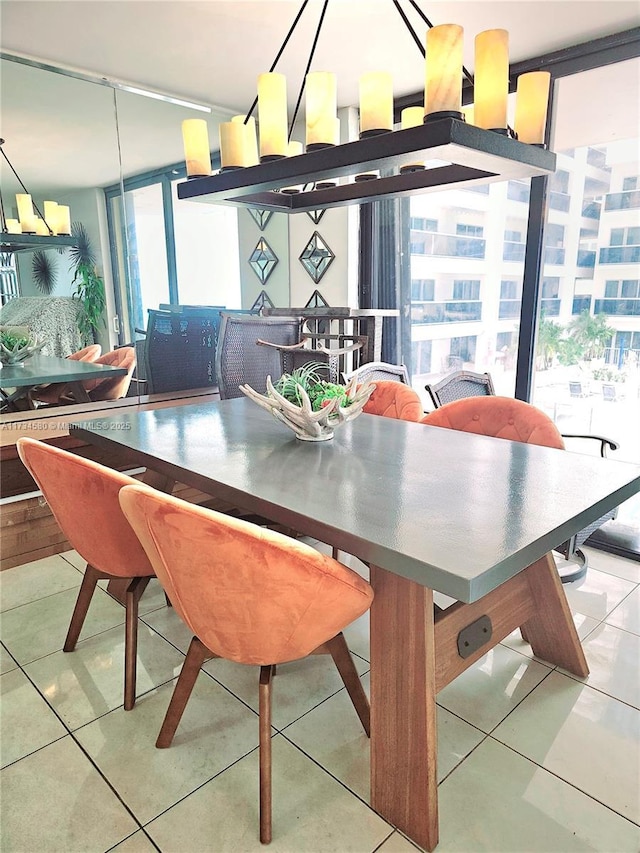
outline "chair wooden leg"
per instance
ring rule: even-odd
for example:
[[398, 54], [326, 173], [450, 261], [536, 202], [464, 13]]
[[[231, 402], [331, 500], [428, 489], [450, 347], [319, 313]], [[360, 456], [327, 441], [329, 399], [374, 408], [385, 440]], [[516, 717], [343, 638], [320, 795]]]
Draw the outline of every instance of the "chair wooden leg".
[[130, 710], [135, 706], [136, 690], [137, 647], [138, 627], [138, 606], [139, 600], [150, 580], [150, 577], [136, 577], [131, 581], [126, 590], [125, 601], [126, 614], [125, 619], [125, 665], [124, 688], [124, 710]]
[[325, 644], [328, 648], [362, 724], [366, 735], [370, 737], [370, 705], [359, 676], [343, 635], [341, 632]]
[[87, 564], [83, 579], [76, 602], [63, 648], [63, 651], [70, 652], [74, 650], [91, 602], [94, 591], [98, 580], [106, 575]]
[[272, 763], [271, 740], [271, 683], [273, 671], [273, 666], [262, 666], [260, 671], [259, 694], [259, 755], [260, 777], [259, 785], [260, 789], [260, 842], [264, 844], [270, 843], [272, 839]]
[[193, 637], [179, 676], [156, 743], [156, 748], [166, 748], [170, 746], [177, 728], [198, 676], [200, 668], [205, 661], [212, 656], [210, 652], [197, 637]]

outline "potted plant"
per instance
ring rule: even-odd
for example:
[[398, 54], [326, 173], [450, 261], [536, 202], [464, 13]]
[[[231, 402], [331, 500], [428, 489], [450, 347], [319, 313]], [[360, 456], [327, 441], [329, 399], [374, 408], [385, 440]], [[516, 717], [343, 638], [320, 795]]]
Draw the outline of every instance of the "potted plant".
[[93, 342], [99, 327], [105, 325], [104, 312], [106, 305], [106, 299], [104, 281], [97, 271], [95, 254], [88, 234], [83, 224], [76, 221], [72, 227], [72, 233], [76, 240], [76, 244], [69, 250], [72, 263], [71, 268], [74, 273], [72, 284], [76, 286], [72, 296], [80, 301], [80, 310], [78, 316], [78, 326], [87, 343]]

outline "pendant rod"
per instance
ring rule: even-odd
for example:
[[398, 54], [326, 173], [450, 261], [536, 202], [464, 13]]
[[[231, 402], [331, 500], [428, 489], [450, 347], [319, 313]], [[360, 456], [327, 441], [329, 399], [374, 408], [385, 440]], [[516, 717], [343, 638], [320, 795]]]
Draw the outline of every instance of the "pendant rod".
[[[427, 25], [430, 29], [434, 26], [432, 22], [428, 19], [419, 6], [415, 0], [409, 0], [409, 2], [416, 11]], [[473, 87], [474, 83], [473, 74], [472, 76], [463, 64], [462, 70], [464, 75]]]
[[402, 8], [398, 0], [392, 0], [393, 3], [419, 49], [424, 59], [426, 54], [426, 50], [418, 35], [413, 28], [406, 14]]
[[328, 5], [329, 0], [324, 0], [323, 6], [306, 67], [302, 80], [297, 100], [289, 130], [288, 138], [290, 138], [297, 116], [305, 86], [306, 76], [309, 71], [317, 45], [320, 33]]
[[[4, 139], [0, 139], [0, 152], [18, 181], [24, 192], [24, 193], [29, 194], [29, 192], [4, 151], [2, 147], [5, 141]], [[32, 202], [33, 206], [40, 217], [46, 223], [44, 216], [33, 199], [32, 197]], [[52, 233], [51, 229], [49, 227], [50, 233]], [[4, 210], [3, 212], [3, 219], [4, 217]], [[5, 227], [6, 225], [6, 219], [5, 221]]]
[[[280, 47], [276, 56], [268, 72], [273, 72], [282, 54], [300, 19], [309, 0], [304, 0], [283, 42]], [[246, 125], [249, 119], [255, 110], [258, 102], [258, 97], [256, 96], [252, 105], [245, 118], [244, 123]]]

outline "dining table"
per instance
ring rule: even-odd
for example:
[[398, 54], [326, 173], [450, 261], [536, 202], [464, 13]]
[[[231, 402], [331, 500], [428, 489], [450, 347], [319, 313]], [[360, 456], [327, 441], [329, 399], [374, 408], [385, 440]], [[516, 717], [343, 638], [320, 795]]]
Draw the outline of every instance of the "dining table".
[[[358, 557], [368, 565], [374, 596], [370, 614], [371, 744], [371, 807], [421, 847], [431, 852], [438, 842], [436, 694], [518, 627], [536, 656], [585, 678], [588, 668], [551, 550], [640, 490], [640, 465], [365, 414], [337, 428], [331, 440], [315, 443], [299, 441], [267, 412], [243, 398], [143, 411], [123, 411], [95, 422], [71, 424], [71, 434], [104, 448], [126, 448], [146, 470], [149, 484], [169, 492], [178, 481]], [[434, 606], [435, 591], [454, 600], [448, 607]]]
[[[1, 365], [0, 374], [0, 389], [2, 393], [2, 407], [10, 412], [18, 410], [17, 401], [28, 396], [28, 390], [51, 383], [63, 383], [67, 385], [75, 402], [89, 402], [90, 398], [83, 382], [89, 380], [100, 380], [127, 374], [126, 368], [40, 354], [36, 353], [27, 359], [17, 363]], [[11, 389], [8, 393], [5, 389]]]

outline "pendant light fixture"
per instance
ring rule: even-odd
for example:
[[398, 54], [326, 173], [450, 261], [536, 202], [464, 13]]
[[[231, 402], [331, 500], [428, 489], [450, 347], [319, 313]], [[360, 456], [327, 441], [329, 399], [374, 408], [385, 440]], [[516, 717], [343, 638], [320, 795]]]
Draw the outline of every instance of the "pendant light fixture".
[[[507, 125], [508, 69], [508, 33], [504, 30], [489, 30], [476, 36], [474, 124], [467, 123], [462, 107], [462, 74], [474, 82], [463, 65], [463, 30], [454, 23], [434, 27], [414, 0], [408, 0], [427, 26], [426, 38], [420, 39], [397, 0], [392, 1], [425, 59], [425, 101], [421, 119], [414, 110], [403, 117], [400, 130], [393, 130], [393, 95], [391, 75], [384, 72], [369, 73], [360, 78], [360, 138], [347, 143], [332, 142], [330, 129], [337, 121], [335, 77], [329, 72], [309, 72], [329, 1], [324, 2], [291, 123], [287, 128], [287, 92], [285, 76], [274, 70], [309, 1], [304, 0], [270, 70], [258, 77], [258, 95], [243, 121], [246, 134], [245, 145], [257, 147], [254, 111], [258, 106], [259, 160], [237, 157], [227, 131], [221, 131], [221, 170], [214, 175], [196, 176], [188, 172], [189, 180], [178, 185], [178, 197], [288, 213], [305, 212], [481, 183], [525, 178], [555, 172], [556, 157], [543, 145], [550, 76], [547, 71], [523, 75], [518, 80], [515, 131]], [[288, 156], [290, 140], [306, 83], [306, 153]]]

